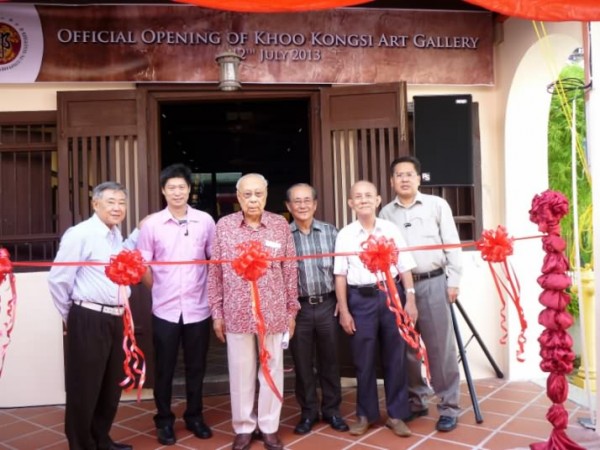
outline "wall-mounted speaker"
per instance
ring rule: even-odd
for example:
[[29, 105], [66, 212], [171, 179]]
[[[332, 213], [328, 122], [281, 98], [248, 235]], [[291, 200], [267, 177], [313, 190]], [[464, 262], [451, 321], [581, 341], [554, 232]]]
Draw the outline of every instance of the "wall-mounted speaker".
[[439, 96], [414, 96], [414, 143], [415, 155], [421, 162], [423, 185], [470, 185], [474, 184], [473, 169], [473, 133], [472, 100], [471, 95], [443, 95]]

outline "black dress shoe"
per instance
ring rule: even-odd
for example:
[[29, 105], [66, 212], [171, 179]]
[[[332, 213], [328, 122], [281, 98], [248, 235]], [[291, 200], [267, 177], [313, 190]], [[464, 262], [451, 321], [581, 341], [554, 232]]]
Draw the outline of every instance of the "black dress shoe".
[[165, 445], [173, 445], [176, 443], [176, 439], [173, 427], [172, 425], [165, 425], [165, 426], [157, 428], [157, 439], [160, 444]]
[[202, 421], [196, 421], [194, 422], [186, 423], [187, 430], [191, 431], [197, 437], [201, 439], [208, 439], [212, 437], [212, 432], [210, 428]]
[[295, 426], [294, 433], [296, 434], [303, 435], [309, 433], [312, 429], [314, 425], [314, 424], [318, 422], [318, 418], [312, 418], [314, 419], [306, 418], [301, 418], [300, 422]]
[[110, 447], [109, 445], [109, 450], [132, 450], [133, 448], [133, 446], [128, 444], [123, 443], [111, 442]]
[[409, 422], [421, 417], [428, 416], [429, 412], [428, 408], [424, 408], [424, 409], [413, 411], [411, 413], [408, 417], [403, 420], [405, 422]]
[[322, 419], [330, 425], [332, 429], [337, 430], [335, 431], [345, 432], [349, 430], [349, 426], [346, 423], [342, 417], [333, 415], [335, 416], [330, 417]]
[[457, 426], [457, 418], [455, 417], [447, 416], [441, 415], [443, 416], [440, 416], [436, 424], [436, 429], [441, 432], [448, 432], [454, 430]]

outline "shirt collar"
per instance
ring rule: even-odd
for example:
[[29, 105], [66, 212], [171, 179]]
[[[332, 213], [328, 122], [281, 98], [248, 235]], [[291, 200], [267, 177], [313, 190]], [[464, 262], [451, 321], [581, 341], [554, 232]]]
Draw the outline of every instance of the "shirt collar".
[[400, 201], [397, 195], [396, 198], [395, 196], [394, 203], [395, 205], [403, 208], [409, 208], [416, 204], [417, 203], [423, 203], [423, 194], [419, 191], [417, 191], [415, 198], [411, 204], [407, 206], [403, 205]]
[[90, 219], [94, 229], [98, 231], [98, 233], [104, 236], [108, 236], [115, 233], [119, 232], [119, 228], [116, 226], [110, 227], [105, 224], [99, 217], [95, 212], [94, 214]]
[[[318, 220], [314, 219], [313, 219], [311, 224], [310, 231], [311, 232], [315, 230], [320, 231], [322, 231], [322, 228], [321, 224]], [[291, 232], [295, 232], [300, 230], [299, 229], [295, 221], [291, 221], [290, 228]]]
[[[180, 223], [180, 220], [175, 218], [169, 210], [167, 206], [166, 208], [158, 212], [160, 219], [162, 223], [167, 223], [168, 221], [172, 221], [176, 223]], [[193, 213], [193, 209], [188, 205], [186, 213], [186, 219], [191, 222], [196, 220]]]
[[[364, 229], [361, 224], [357, 219], [356, 221], [352, 223], [355, 227], [354, 234], [357, 238], [364, 235], [368, 236], [369, 233], [365, 230]], [[379, 218], [376, 218], [375, 223], [375, 225], [372, 234], [379, 234], [381, 231], [380, 224], [381, 222]]]

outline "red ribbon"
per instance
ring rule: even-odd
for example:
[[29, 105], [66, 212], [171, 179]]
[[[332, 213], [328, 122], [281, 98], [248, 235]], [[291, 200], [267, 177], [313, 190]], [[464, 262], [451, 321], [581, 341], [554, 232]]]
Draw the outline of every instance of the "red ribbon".
[[266, 327], [265, 322], [261, 307], [257, 280], [265, 274], [269, 263], [268, 261], [269, 255], [264, 249], [261, 243], [256, 241], [250, 241], [241, 244], [236, 247], [240, 253], [232, 262], [232, 267], [239, 276], [250, 283], [252, 305], [252, 309], [257, 328], [257, 335], [259, 343], [259, 360], [264, 377], [268, 385], [279, 400], [283, 403], [283, 396], [279, 391], [271, 375], [268, 364], [271, 356], [265, 345]]
[[[372, 235], [361, 244], [362, 251], [358, 255], [361, 261], [369, 271], [375, 274], [378, 278], [378, 285], [379, 289], [386, 293], [386, 297], [388, 309], [395, 315], [399, 332], [403, 339], [413, 348], [417, 350], [417, 357], [424, 360], [429, 375], [429, 368], [425, 346], [411, 319], [402, 306], [395, 282], [390, 269], [392, 265], [396, 265], [398, 261], [399, 251], [392, 239], [388, 239], [382, 236], [376, 237]], [[380, 283], [381, 274], [383, 274], [385, 280], [384, 284]]]
[[[501, 302], [501, 309], [500, 313], [501, 319], [501, 328], [504, 334], [500, 339], [501, 344], [506, 344], [508, 335], [508, 330], [506, 324], [506, 302], [503, 292], [510, 298], [517, 311], [521, 328], [517, 341], [518, 345], [517, 354], [517, 361], [524, 362], [524, 346], [526, 342], [525, 332], [527, 328], [527, 322], [520, 301], [520, 285], [513, 267], [508, 262], [508, 256], [513, 255], [513, 247], [514, 239], [508, 235], [506, 228], [502, 226], [498, 226], [496, 230], [487, 230], [483, 231], [481, 238], [476, 244], [476, 248], [481, 251], [481, 256], [488, 263], [493, 280]], [[502, 270], [502, 277], [496, 270], [492, 263], [499, 263]]]
[[126, 378], [119, 384], [127, 392], [137, 386], [137, 401], [141, 401], [141, 392], [145, 381], [146, 367], [144, 353], [137, 344], [135, 336], [135, 328], [128, 297], [125, 287], [139, 282], [147, 269], [141, 254], [138, 250], [133, 251], [123, 250], [119, 254], [111, 256], [110, 263], [105, 269], [105, 273], [110, 280], [119, 285], [119, 296], [120, 304], [124, 306], [123, 323], [124, 327], [123, 348], [125, 355], [123, 366]]
[[[6, 310], [7, 320], [2, 324], [2, 328], [0, 328], [0, 377], [2, 374], [5, 357], [11, 340], [11, 336], [15, 321], [16, 315], [16, 305], [17, 299], [16, 282], [13, 270], [13, 265], [11, 261], [9, 252], [4, 248], [0, 248], [0, 287], [8, 278], [10, 285], [11, 296], [7, 302]], [[0, 318], [2, 313], [2, 297], [0, 294]]]

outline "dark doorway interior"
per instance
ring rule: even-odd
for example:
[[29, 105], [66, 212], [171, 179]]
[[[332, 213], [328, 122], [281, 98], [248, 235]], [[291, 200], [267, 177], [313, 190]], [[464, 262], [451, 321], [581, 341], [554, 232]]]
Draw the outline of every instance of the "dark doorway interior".
[[[235, 183], [242, 174], [256, 172], [263, 174], [269, 182], [267, 210], [288, 216], [285, 206], [285, 194], [288, 187], [297, 182], [310, 182], [310, 111], [308, 99], [238, 100], [176, 103], [165, 103], [160, 105], [161, 126], [161, 167], [180, 162], [188, 165], [194, 173], [194, 184], [190, 200], [191, 205], [209, 213], [217, 220], [224, 215], [239, 210], [235, 192]], [[205, 394], [222, 394], [228, 392], [226, 348], [211, 335], [207, 371], [204, 390]], [[174, 396], [185, 396], [182, 356], [180, 353], [174, 384]], [[286, 354], [286, 368], [291, 368], [291, 357]], [[286, 389], [291, 386], [291, 380], [286, 375]]]

